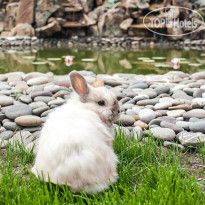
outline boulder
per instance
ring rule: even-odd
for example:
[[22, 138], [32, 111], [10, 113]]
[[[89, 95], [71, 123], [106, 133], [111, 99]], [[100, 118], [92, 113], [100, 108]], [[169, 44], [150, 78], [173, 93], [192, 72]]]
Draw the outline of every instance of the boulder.
[[131, 18], [129, 18], [125, 20], [120, 23], [120, 28], [123, 30], [127, 31], [129, 27], [130, 27], [133, 22], [133, 19]]
[[46, 23], [49, 17], [61, 7], [62, 0], [38, 0], [37, 3], [35, 10], [35, 19], [37, 27], [40, 27], [45, 26]]
[[25, 23], [32, 24], [34, 21], [34, 10], [36, 2], [36, 0], [21, 0], [19, 6], [17, 18], [17, 24], [21, 23]]
[[36, 36], [41, 37], [48, 37], [52, 36], [56, 33], [61, 31], [61, 27], [57, 21], [54, 21], [52, 22], [47, 25], [36, 29]]
[[33, 27], [28, 23], [20, 23], [15, 27], [13, 28], [9, 34], [9, 36], [28, 36], [32, 37], [35, 36], [35, 32]]
[[17, 20], [16, 18], [18, 13], [19, 3], [17, 2], [13, 2], [15, 3], [9, 3], [6, 8], [6, 16], [4, 28], [4, 31], [11, 31], [13, 27], [14, 28], [16, 25]]

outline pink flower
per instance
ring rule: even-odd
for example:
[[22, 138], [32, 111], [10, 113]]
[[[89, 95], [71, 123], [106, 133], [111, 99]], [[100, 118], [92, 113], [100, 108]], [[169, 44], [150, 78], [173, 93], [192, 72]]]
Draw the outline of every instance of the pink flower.
[[173, 65], [174, 70], [175, 69], [179, 69], [180, 67], [180, 59], [178, 58], [173, 58], [171, 61]]
[[66, 56], [65, 58], [65, 62], [66, 66], [71, 66], [73, 63], [73, 57], [70, 56]]

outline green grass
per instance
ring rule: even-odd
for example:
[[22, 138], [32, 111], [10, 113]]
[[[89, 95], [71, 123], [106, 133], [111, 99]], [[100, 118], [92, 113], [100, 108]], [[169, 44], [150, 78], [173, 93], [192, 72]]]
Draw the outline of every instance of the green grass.
[[[148, 141], [142, 142], [128, 139], [120, 132], [116, 137], [114, 144], [115, 151], [119, 158], [118, 172], [119, 176], [118, 182], [110, 187], [110, 189], [98, 194], [92, 195], [88, 195], [84, 193], [71, 193], [66, 186], [61, 187], [49, 183], [47, 184], [39, 181], [30, 173], [30, 169], [34, 160], [34, 156], [32, 152], [26, 153], [23, 148], [18, 149], [14, 149], [10, 146], [0, 153], [0, 205], [27, 204], [56, 204], [87, 204], [89, 205], [100, 204], [104, 205], [109, 204], [151, 204], [155, 205], [164, 204], [173, 205], [177, 204], [182, 205], [190, 205], [205, 204], [204, 184], [204, 180], [200, 181], [197, 180], [197, 174], [200, 173], [202, 177], [204, 173], [199, 169], [193, 174], [191, 170], [182, 165], [182, 161], [186, 153], [182, 153], [176, 149], [165, 149], [159, 141], [155, 141], [150, 135]], [[204, 160], [205, 150], [202, 146], [199, 156]], [[201, 167], [204, 168], [203, 162]]]

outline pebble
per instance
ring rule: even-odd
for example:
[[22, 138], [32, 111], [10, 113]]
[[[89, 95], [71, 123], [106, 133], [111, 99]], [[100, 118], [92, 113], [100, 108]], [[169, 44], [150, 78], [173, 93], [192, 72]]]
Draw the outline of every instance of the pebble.
[[148, 125], [146, 123], [139, 120], [137, 120], [134, 124], [135, 127], [139, 127], [138, 126], [142, 128], [143, 129], [147, 129], [148, 127]]
[[42, 96], [37, 96], [39, 97], [35, 97], [34, 100], [36, 102], [41, 101], [39, 102], [43, 102], [47, 104], [51, 101], [55, 100], [56, 99], [52, 97]]
[[178, 133], [184, 130], [183, 128], [178, 126], [175, 124], [163, 121], [161, 121], [160, 124], [161, 127], [166, 128], [172, 129], [175, 133]]
[[169, 93], [170, 89], [168, 86], [167, 86], [161, 85], [163, 86], [157, 86], [154, 90], [157, 94], [158, 95], [165, 93]]
[[14, 131], [18, 129], [18, 125], [14, 122], [6, 122], [2, 125], [8, 130], [10, 130]]
[[123, 127], [117, 126], [115, 129], [118, 134], [122, 134], [121, 133], [126, 136], [129, 137], [130, 137], [130, 133], [129, 129], [128, 129], [125, 127]]
[[194, 132], [200, 132], [205, 133], [205, 120], [200, 120], [202, 121], [197, 121], [190, 124], [189, 129]]
[[150, 109], [146, 108], [141, 110], [140, 109], [139, 116], [140, 120], [146, 123], [148, 123], [152, 120], [156, 118], [156, 115], [154, 111]]
[[27, 81], [27, 83], [29, 86], [36, 85], [40, 85], [48, 83], [48, 78], [46, 77], [38, 77], [30, 79]]
[[36, 138], [28, 131], [22, 131], [24, 130], [17, 132], [10, 140], [9, 138], [9, 143], [12, 145], [16, 146], [18, 144], [25, 146], [24, 147], [26, 146], [34, 140]]
[[173, 148], [171, 147], [176, 148], [177, 148], [183, 151], [187, 150], [186, 149], [183, 145], [171, 142], [167, 141], [164, 141], [163, 146], [169, 148]]
[[20, 101], [27, 104], [31, 103], [32, 101], [31, 97], [27, 95], [21, 95], [19, 98]]
[[205, 135], [203, 133], [199, 132], [195, 133], [187, 132], [183, 132], [179, 133], [179, 134], [178, 138], [181, 144], [185, 146], [194, 146], [194, 147], [200, 144], [201, 143], [205, 143]]
[[41, 118], [37, 116], [29, 115], [24, 115], [26, 116], [21, 116], [16, 118], [15, 121], [18, 125], [26, 127], [40, 126], [43, 122]]
[[40, 102], [34, 102], [29, 104], [29, 105], [33, 110], [39, 108], [46, 106], [47, 106], [47, 104], [43, 102], [39, 101]]
[[0, 106], [3, 106], [1, 107], [6, 106], [13, 105], [14, 99], [12, 97], [6, 96], [0, 96]]
[[187, 111], [192, 109], [192, 105], [186, 104], [180, 104], [180, 105], [168, 107], [170, 108], [167, 109], [172, 110], [177, 110], [181, 109]]
[[24, 104], [20, 104], [18, 105], [13, 105], [8, 108], [5, 113], [6, 117], [8, 117], [10, 119], [14, 119], [20, 116], [27, 115], [31, 115], [32, 113], [32, 108], [29, 106]]
[[180, 110], [167, 111], [167, 115], [171, 117], [178, 118], [176, 117], [181, 117], [185, 112], [185, 110], [179, 109]]
[[183, 114], [183, 117], [186, 119], [188, 119], [192, 117], [195, 117], [200, 119], [205, 118], [205, 110], [203, 109], [194, 109], [192, 110], [187, 112]]
[[13, 131], [3, 131], [5, 132], [1, 132], [0, 135], [0, 139], [3, 140], [9, 140], [13, 135], [14, 134]]
[[49, 107], [50, 106], [53, 105], [61, 105], [65, 103], [66, 101], [65, 100], [61, 98], [56, 98], [58, 99], [48, 102]]
[[137, 102], [137, 105], [142, 106], [150, 105], [154, 105], [158, 103], [159, 101], [159, 99], [155, 99], [157, 98], [153, 99], [149, 99], [141, 100]]
[[193, 123], [191, 122], [182, 121], [178, 121], [177, 120], [176, 125], [184, 129], [189, 130], [189, 126]]
[[170, 102], [161, 102], [156, 104], [155, 103], [154, 109], [157, 110], [163, 110], [168, 108], [172, 106], [172, 103]]
[[35, 92], [31, 92], [30, 95], [33, 100], [35, 97], [42, 96], [50, 96], [50, 98], [53, 94], [49, 91], [39, 91]]
[[174, 140], [175, 136], [175, 132], [171, 129], [167, 128], [163, 128], [156, 126], [158, 127], [151, 128], [150, 130], [153, 135], [153, 137], [158, 139], [165, 140], [169, 141]]
[[46, 104], [45, 106], [39, 107], [40, 108], [33, 109], [33, 114], [39, 116], [44, 112], [50, 109], [49, 108]]
[[117, 121], [118, 124], [121, 124], [126, 126], [130, 126], [134, 124], [135, 120], [132, 116], [127, 115], [123, 114], [122, 113]]
[[132, 136], [133, 134], [133, 137], [137, 140], [141, 140], [143, 135], [142, 128], [138, 126], [137, 126], [135, 127], [134, 127], [131, 133]]

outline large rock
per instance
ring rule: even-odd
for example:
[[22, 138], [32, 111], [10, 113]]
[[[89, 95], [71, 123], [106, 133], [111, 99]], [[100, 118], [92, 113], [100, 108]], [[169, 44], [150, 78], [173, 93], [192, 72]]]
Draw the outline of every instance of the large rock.
[[49, 17], [56, 11], [61, 7], [62, 0], [38, 0], [37, 3], [35, 10], [35, 19], [37, 27], [41, 27], [45, 25]]
[[47, 25], [36, 29], [36, 36], [39, 37], [48, 37], [52, 36], [56, 33], [57, 33], [61, 31], [61, 27], [59, 23], [56, 21], [54, 21], [52, 22]]
[[125, 20], [120, 23], [120, 28], [123, 30], [127, 31], [129, 27], [130, 27], [133, 22], [133, 19], [131, 18], [129, 18]]
[[21, 23], [25, 23], [32, 24], [34, 21], [34, 10], [36, 2], [36, 0], [21, 0], [19, 6], [17, 18], [17, 24]]
[[4, 26], [4, 30], [7, 31], [11, 31], [16, 25], [17, 18], [16, 20], [16, 18], [18, 13], [19, 3], [17, 2], [13, 2], [15, 3], [9, 3], [6, 8], [6, 17]]
[[95, 0], [80, 0], [81, 3], [83, 7], [85, 13], [87, 13], [91, 11], [92, 10], [93, 10], [95, 2]]
[[19, 24], [15, 27], [13, 28], [9, 34], [9, 36], [28, 36], [32, 37], [35, 36], [35, 32], [33, 27], [30, 24], [26, 23], [21, 23]]
[[121, 36], [122, 34], [122, 30], [120, 28], [120, 23], [124, 20], [125, 12], [123, 9], [117, 8], [112, 8], [114, 9], [110, 9], [104, 14], [99, 18], [98, 27], [100, 35], [100, 37], [105, 36], [113, 37], [114, 36]]

